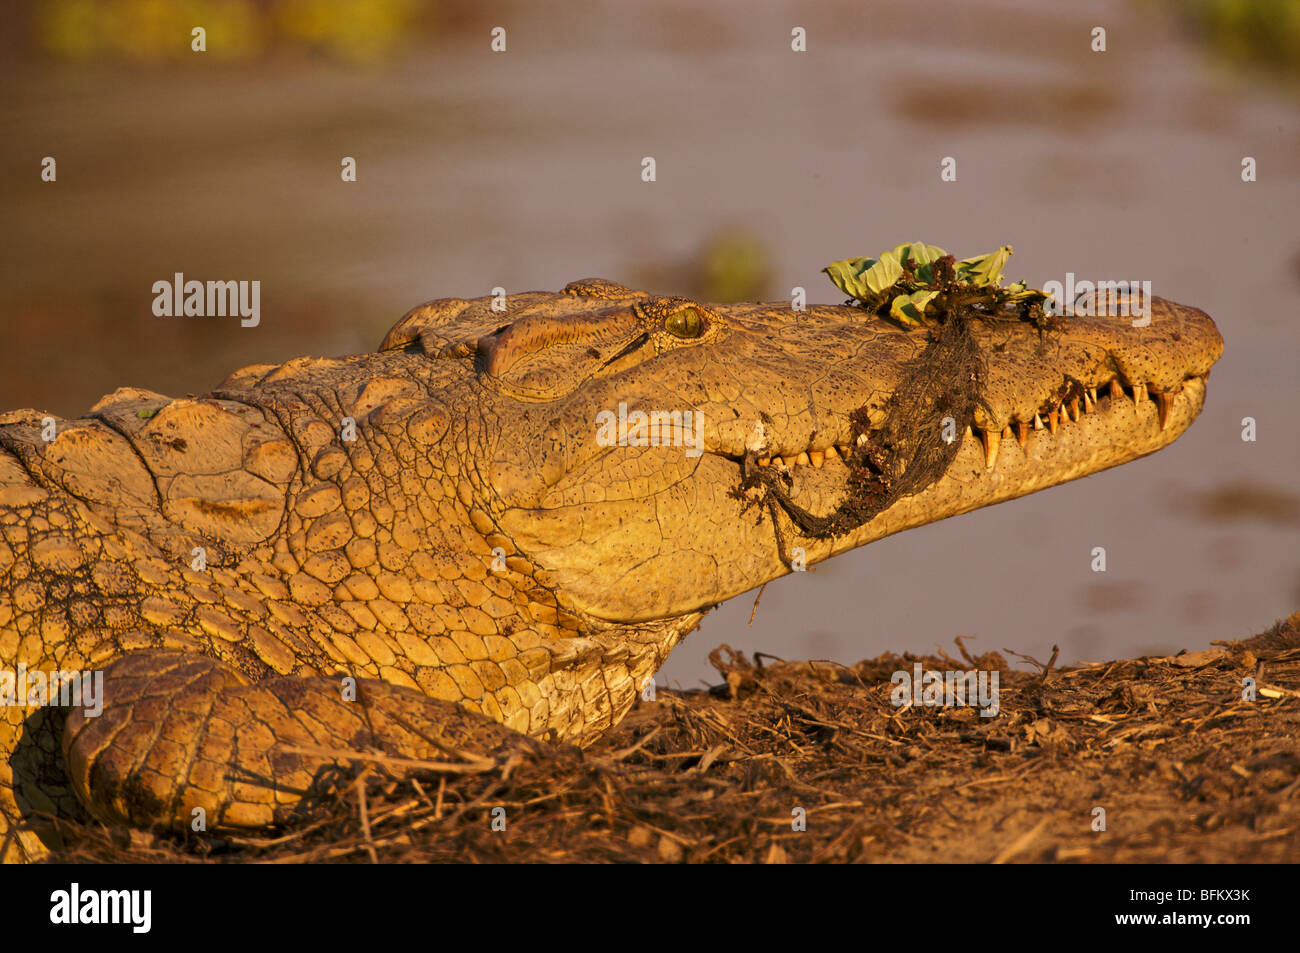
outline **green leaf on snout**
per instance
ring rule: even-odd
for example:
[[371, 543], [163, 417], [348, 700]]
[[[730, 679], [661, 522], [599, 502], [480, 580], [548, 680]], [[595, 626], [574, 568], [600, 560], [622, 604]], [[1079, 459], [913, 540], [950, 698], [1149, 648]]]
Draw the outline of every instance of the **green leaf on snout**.
[[993, 253], [959, 261], [956, 267], [956, 273], [958, 278], [979, 286], [998, 286], [1003, 278], [1002, 272], [1012, 252], [1011, 245], [1005, 245]]
[[996, 307], [1008, 305], [1032, 305], [1047, 298], [1043, 292], [1028, 288], [1024, 280], [1002, 287], [1003, 271], [1012, 253], [1012, 246], [1006, 245], [992, 253], [962, 260], [954, 267], [956, 283], [938, 282], [935, 263], [948, 255], [942, 248], [921, 242], [909, 242], [885, 252], [877, 259], [863, 257], [837, 261], [823, 269], [837, 287], [867, 310], [880, 314], [888, 303], [890, 318], [906, 326], [920, 323], [930, 302], [940, 294], [956, 295], [958, 300], [971, 300], [971, 296], [988, 299]]
[[876, 260], [867, 258], [853, 258], [834, 262], [823, 269], [833, 283], [851, 298], [862, 301], [871, 293], [862, 279], [863, 273], [876, 264]]
[[900, 245], [893, 250], [893, 254], [901, 262], [911, 261], [914, 265], [919, 266], [929, 264], [943, 257], [947, 254], [942, 248], [917, 241]]
[[863, 274], [862, 279], [870, 291], [876, 294], [882, 294], [896, 283], [903, 275], [903, 270], [898, 258], [891, 252], [885, 252], [879, 261], [874, 264]]
[[891, 303], [890, 316], [904, 325], [914, 326], [920, 324], [926, 307], [931, 300], [940, 293], [936, 291], [923, 291], [910, 294], [901, 294], [895, 297]]

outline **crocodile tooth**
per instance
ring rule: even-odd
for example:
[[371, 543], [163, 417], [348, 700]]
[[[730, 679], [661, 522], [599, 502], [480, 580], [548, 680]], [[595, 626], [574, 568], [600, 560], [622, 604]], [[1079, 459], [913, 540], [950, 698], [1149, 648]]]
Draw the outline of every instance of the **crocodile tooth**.
[[1007, 424], [1003, 429], [1001, 433], [1001, 439], [1010, 439], [1013, 434], [1012, 428], [1010, 424]]
[[784, 459], [780, 456], [775, 456], [771, 458], [772, 465], [779, 467], [785, 467], [786, 465]]
[[807, 452], [800, 451], [795, 460], [795, 465], [808, 465], [810, 462], [810, 458]]
[[1044, 430], [1044, 424], [1041, 417], [1038, 413], [1035, 413], [1033, 424], [1034, 430]]
[[986, 460], [986, 469], [993, 469], [998, 455], [1001, 439], [999, 435], [996, 431], [989, 430], [979, 432], [984, 445]]
[[1070, 419], [1077, 422], [1081, 416], [1078, 398], [1076, 397], [1070, 400], [1068, 404], [1069, 414]]
[[1174, 396], [1172, 393], [1156, 392], [1155, 395], [1157, 403], [1158, 417], [1160, 427], [1162, 431], [1167, 428], [1170, 414], [1173, 406]]
[[1112, 379], [1109, 384], [1109, 394], [1112, 399], [1118, 399], [1124, 396], [1124, 391], [1122, 386], [1117, 379]]
[[1025, 447], [1029, 431], [1029, 426], [1026, 422], [1016, 422], [1016, 434], [1018, 443], [1022, 449]]
[[825, 452], [825, 457], [828, 459], [837, 459], [840, 455], [836, 446], [833, 444], [828, 446]]
[[1090, 413], [1098, 400], [1098, 393], [1096, 387], [1090, 387], [1085, 390], [1085, 407]]
[[1055, 435], [1058, 429], [1058, 410], [1049, 411], [1047, 418], [1048, 424], [1048, 428], [1051, 434]]
[[820, 468], [825, 464], [826, 454], [822, 451], [815, 450], [809, 452], [808, 456], [811, 463], [815, 468]]
[[1134, 392], [1134, 402], [1135, 406], [1139, 406], [1148, 399], [1148, 392], [1146, 383], [1134, 384], [1133, 390]]

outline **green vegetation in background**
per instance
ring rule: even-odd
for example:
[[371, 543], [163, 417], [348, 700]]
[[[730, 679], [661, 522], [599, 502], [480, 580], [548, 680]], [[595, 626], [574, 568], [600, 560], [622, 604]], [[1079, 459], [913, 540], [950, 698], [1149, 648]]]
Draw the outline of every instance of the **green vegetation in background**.
[[1300, 82], [1300, 0], [1167, 0], [1163, 5], [1210, 47], [1216, 55], [1237, 66], [1285, 77], [1293, 83]]
[[760, 240], [744, 231], [735, 231], [715, 237], [706, 244], [701, 254], [699, 284], [704, 300], [725, 303], [760, 300], [766, 296], [766, 290], [770, 282], [771, 270], [765, 246]]
[[176, 60], [191, 54], [192, 29], [202, 27], [206, 32], [206, 54], [219, 59], [242, 60], [262, 56], [275, 47], [298, 47], [350, 62], [376, 62], [407, 43], [436, 5], [418, 0], [261, 0], [44, 0], [36, 8], [34, 23], [36, 47], [42, 52], [63, 59], [113, 59], [142, 62]]

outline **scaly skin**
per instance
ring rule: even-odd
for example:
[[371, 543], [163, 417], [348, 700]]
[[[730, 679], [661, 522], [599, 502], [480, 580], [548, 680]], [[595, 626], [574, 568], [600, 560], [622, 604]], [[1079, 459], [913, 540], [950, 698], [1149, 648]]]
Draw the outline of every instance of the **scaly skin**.
[[[873, 429], [930, 331], [899, 329], [853, 308], [694, 304], [591, 279], [554, 293], [512, 295], [503, 315], [487, 299], [434, 301], [408, 313], [376, 353], [241, 369], [207, 398], [178, 400], [126, 387], [103, 399], [82, 419], [49, 421], [33, 410], [0, 415], [0, 669], [105, 671], [104, 712], [13, 706], [0, 711], [0, 831], [7, 860], [39, 857], [58, 837], [50, 818], [95, 816], [113, 823], [183, 827], [203, 808], [208, 830], [259, 828], [285, 819], [340, 748], [435, 760], [545, 746], [543, 739], [587, 745], [615, 724], [675, 645], [713, 605], [784, 574], [797, 547], [809, 565], [880, 537], [1077, 478], [1157, 450], [1182, 434], [1199, 412], [1222, 340], [1206, 314], [1156, 299], [1150, 327], [1133, 329], [1127, 319], [1071, 318], [1045, 335], [1023, 321], [977, 322], [972, 327], [987, 369], [968, 435], [940, 478], [838, 535], [806, 533], [767, 490], [777, 486], [802, 511], [824, 516], [845, 500], [854, 411], [863, 407]], [[629, 409], [702, 412], [703, 454], [676, 446], [600, 446], [597, 413]], [[1077, 380], [1078, 413], [1060, 405], [1066, 377]], [[344, 697], [342, 675], [356, 677], [359, 698]]]

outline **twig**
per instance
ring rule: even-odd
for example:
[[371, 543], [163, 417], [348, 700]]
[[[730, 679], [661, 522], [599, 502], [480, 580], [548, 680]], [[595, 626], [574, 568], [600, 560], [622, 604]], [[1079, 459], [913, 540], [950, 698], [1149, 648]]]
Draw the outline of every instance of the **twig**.
[[752, 627], [760, 601], [767, 584], [765, 581], [760, 587], [759, 591], [756, 597], [751, 611], [751, 615], [749, 621], [749, 626]]
[[[435, 806], [419, 783], [417, 779], [411, 777], [410, 782], [419, 795], [429, 807], [431, 809], [436, 811]], [[445, 776], [442, 783], [445, 783]]]
[[1050, 818], [1045, 816], [1037, 825], [1017, 839], [997, 855], [990, 863], [996, 865], [1004, 864], [1029, 846], [1049, 824]]
[[1053, 645], [1052, 650], [1052, 654], [1047, 664], [1042, 673], [1039, 683], [1040, 688], [1044, 686], [1059, 655], [1059, 646]]
[[366, 842], [366, 849], [373, 864], [378, 864], [378, 858], [374, 847], [368, 813], [365, 787], [366, 773], [363, 772], [356, 777], [355, 784], [358, 796], [359, 816], [364, 838]]
[[410, 768], [455, 774], [477, 774], [492, 770], [498, 765], [491, 759], [462, 754], [468, 763], [465, 764], [396, 757], [377, 752], [364, 752], [313, 746], [280, 746], [278, 750], [294, 753], [373, 763], [393, 767]]

